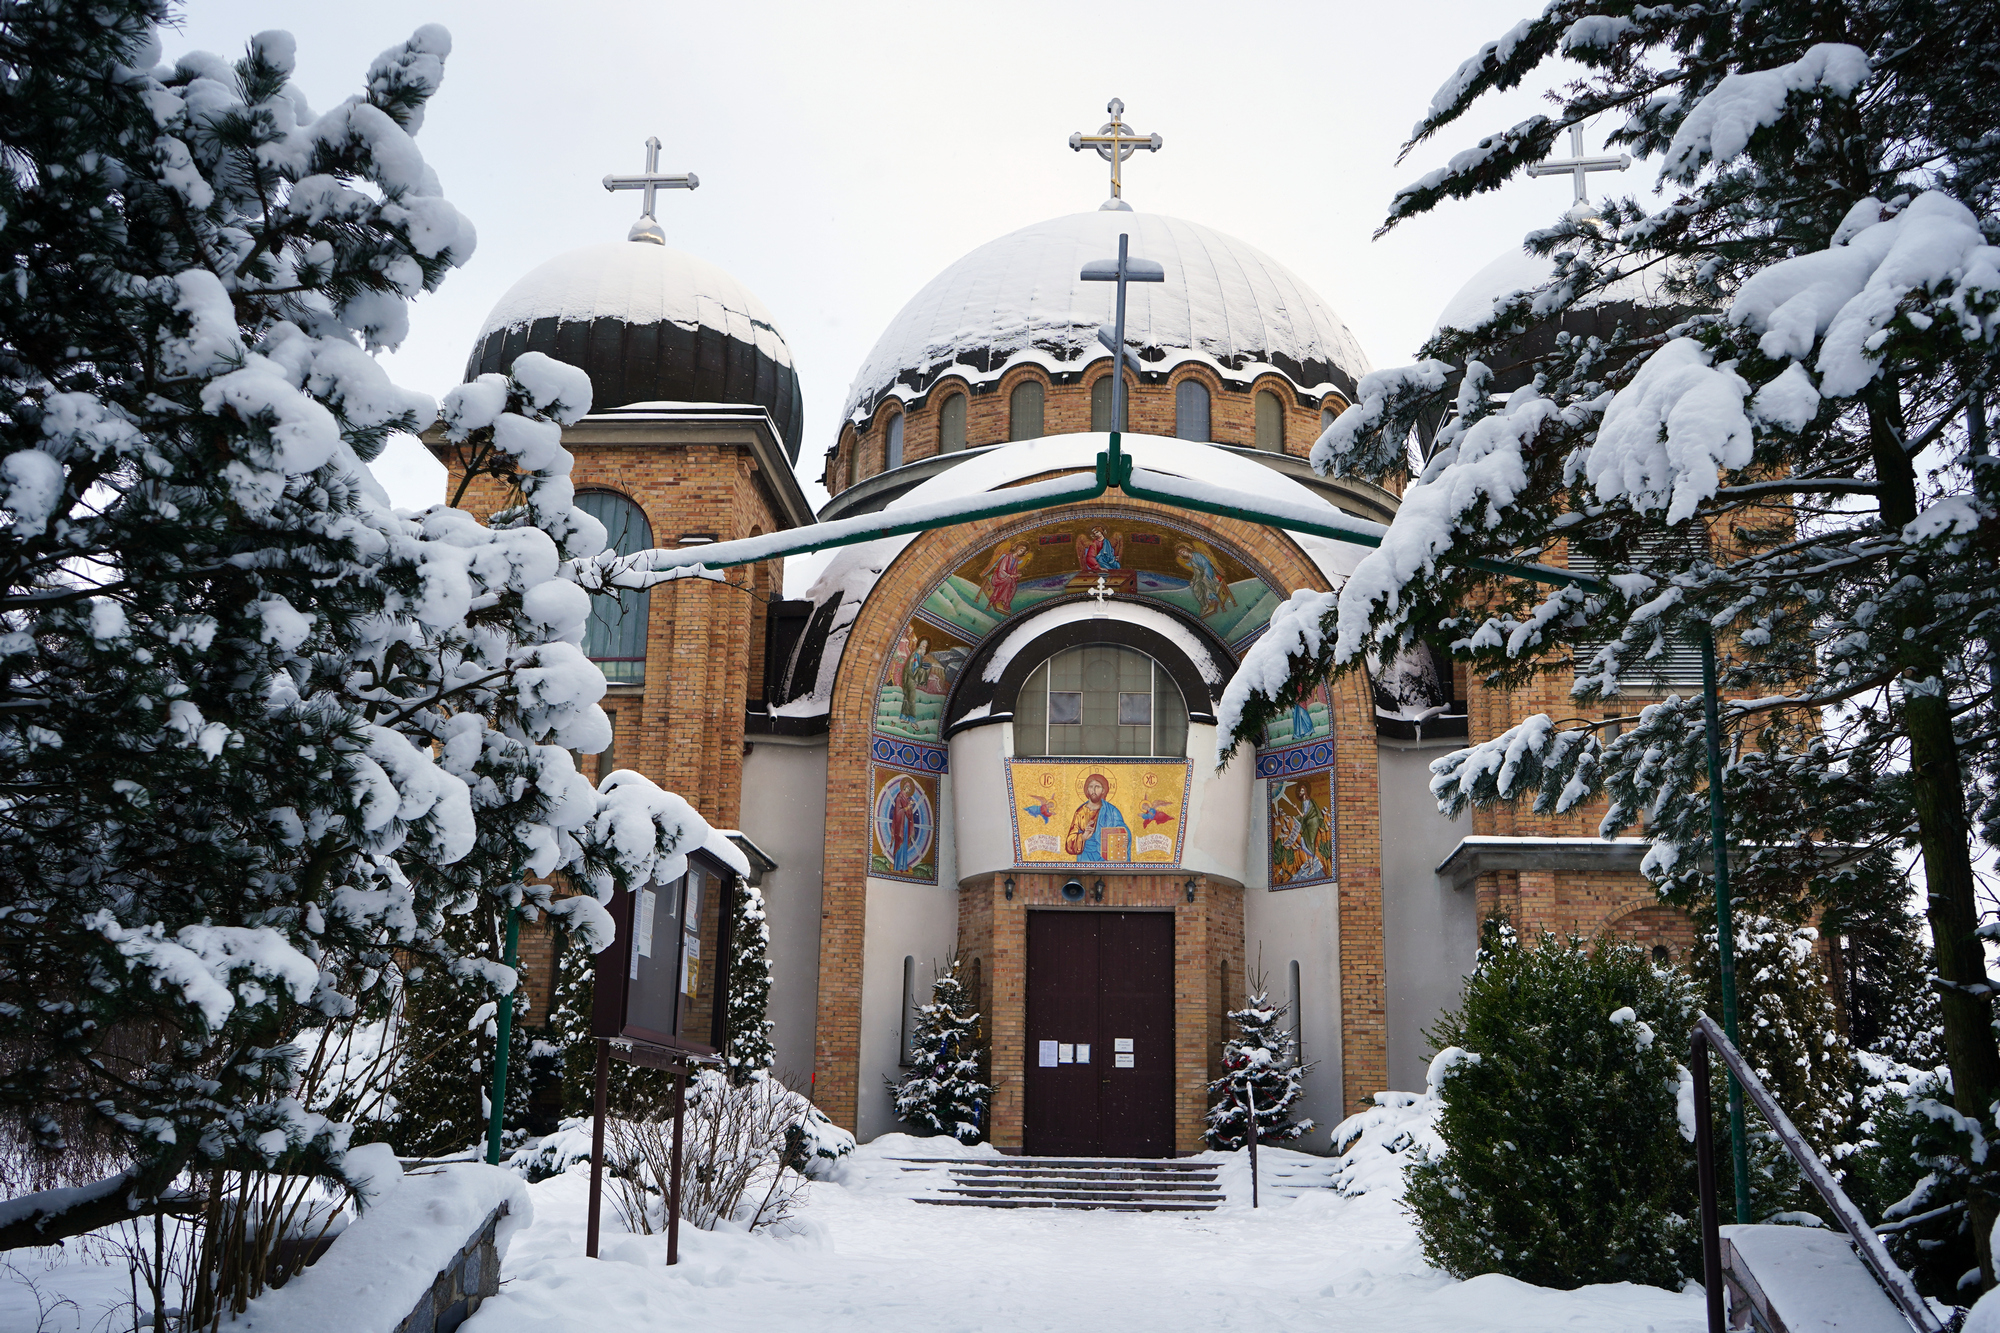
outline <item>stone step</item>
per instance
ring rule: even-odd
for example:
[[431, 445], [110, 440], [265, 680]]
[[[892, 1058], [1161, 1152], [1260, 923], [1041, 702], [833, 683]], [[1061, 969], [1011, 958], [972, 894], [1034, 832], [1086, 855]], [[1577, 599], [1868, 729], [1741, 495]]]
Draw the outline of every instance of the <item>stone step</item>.
[[1218, 1164], [1169, 1159], [1065, 1158], [1018, 1156], [997, 1156], [993, 1157], [902, 1157], [889, 1160], [934, 1166], [938, 1165], [995, 1169], [1037, 1169], [1060, 1168], [1104, 1169], [1133, 1169], [1180, 1172], [1217, 1172]]
[[1218, 1192], [1182, 1193], [1160, 1192], [1148, 1190], [1076, 1190], [1054, 1189], [994, 1189], [947, 1187], [940, 1191], [941, 1195], [998, 1200], [1029, 1199], [1100, 1200], [1131, 1203], [1163, 1201], [1220, 1203], [1225, 1197]]
[[950, 1182], [955, 1186], [988, 1189], [1046, 1189], [1081, 1191], [1137, 1191], [1165, 1193], [1212, 1192], [1219, 1188], [1215, 1180], [1142, 1181], [1138, 1180], [1083, 1180], [1056, 1178], [1001, 1178], [954, 1174]]
[[1086, 1182], [1129, 1183], [1138, 1182], [1193, 1186], [1213, 1183], [1217, 1178], [1215, 1173], [1178, 1173], [1060, 1170], [1028, 1171], [992, 1171], [975, 1168], [951, 1168], [949, 1174], [956, 1178], [990, 1180], [1057, 1180]]
[[1103, 1201], [1084, 1202], [1044, 1199], [1007, 1199], [1003, 1200], [962, 1198], [927, 1197], [914, 1199], [916, 1203], [939, 1206], [998, 1208], [1038, 1208], [1132, 1212], [1190, 1212], [1215, 1210], [1217, 1204], [1181, 1202], [1165, 1203], [1130, 1203]]

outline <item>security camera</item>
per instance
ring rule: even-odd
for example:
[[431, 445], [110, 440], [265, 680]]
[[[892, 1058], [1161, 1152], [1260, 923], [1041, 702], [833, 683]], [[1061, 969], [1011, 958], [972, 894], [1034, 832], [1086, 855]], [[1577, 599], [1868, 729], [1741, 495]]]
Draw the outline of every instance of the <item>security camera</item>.
[[1080, 879], [1071, 879], [1063, 885], [1061, 891], [1065, 900], [1072, 902], [1080, 902], [1084, 897], [1085, 891]]

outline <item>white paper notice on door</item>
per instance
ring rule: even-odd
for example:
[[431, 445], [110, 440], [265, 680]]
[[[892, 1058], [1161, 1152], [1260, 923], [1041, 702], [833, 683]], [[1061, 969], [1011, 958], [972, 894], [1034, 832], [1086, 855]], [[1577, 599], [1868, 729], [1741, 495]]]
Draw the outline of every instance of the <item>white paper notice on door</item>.
[[1090, 1064], [1090, 1044], [1078, 1044], [1075, 1048], [1075, 1062], [1079, 1064]]
[[1074, 1046], [1070, 1044], [1059, 1044], [1057, 1064], [1070, 1064], [1075, 1063]]
[[1114, 1043], [1114, 1054], [1128, 1054], [1134, 1052], [1133, 1039], [1127, 1038], [1115, 1038]]
[[1055, 1067], [1058, 1062], [1058, 1043], [1053, 1040], [1039, 1042], [1039, 1067]]
[[1114, 1064], [1116, 1068], [1135, 1068], [1135, 1056], [1131, 1053], [1114, 1053]]

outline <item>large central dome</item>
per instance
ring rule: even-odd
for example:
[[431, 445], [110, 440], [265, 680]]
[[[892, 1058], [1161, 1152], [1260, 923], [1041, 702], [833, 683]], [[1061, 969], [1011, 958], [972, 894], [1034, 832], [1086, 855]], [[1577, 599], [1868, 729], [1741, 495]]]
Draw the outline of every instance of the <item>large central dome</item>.
[[1052, 372], [1075, 371], [1104, 353], [1096, 332], [1113, 318], [1113, 285], [1079, 280], [1087, 261], [1116, 257], [1119, 233], [1131, 235], [1130, 254], [1165, 266], [1166, 282], [1129, 287], [1126, 337], [1148, 371], [1166, 372], [1189, 360], [1206, 363], [1230, 381], [1247, 382], [1259, 374], [1277, 372], [1308, 397], [1336, 390], [1348, 398], [1369, 366], [1357, 342], [1327, 303], [1286, 267], [1246, 243], [1195, 223], [1159, 214], [1095, 211], [1050, 219], [992, 241], [953, 263], [920, 291], [893, 320], [861, 367], [844, 408], [843, 420], [864, 422], [888, 396], [917, 399], [941, 376], [952, 372], [980, 385], [997, 379], [1011, 366], [1033, 362]]

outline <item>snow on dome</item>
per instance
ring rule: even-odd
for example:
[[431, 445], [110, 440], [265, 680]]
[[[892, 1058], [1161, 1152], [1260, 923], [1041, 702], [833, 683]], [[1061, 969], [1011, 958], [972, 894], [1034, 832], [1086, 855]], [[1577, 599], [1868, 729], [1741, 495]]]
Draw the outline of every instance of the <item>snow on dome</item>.
[[709, 262], [661, 245], [616, 241], [587, 246], [556, 257], [532, 270], [501, 297], [480, 327], [479, 339], [550, 317], [566, 322], [612, 318], [636, 326], [664, 322], [715, 329], [754, 346], [782, 364], [791, 365], [790, 352], [767, 308], [732, 276]]
[[1079, 280], [1086, 261], [1116, 257], [1119, 233], [1131, 234], [1130, 255], [1163, 264], [1167, 281], [1129, 287], [1126, 337], [1148, 370], [1163, 373], [1188, 360], [1205, 363], [1236, 382], [1275, 370], [1308, 396], [1336, 390], [1351, 398], [1356, 380], [1370, 369], [1358, 343], [1324, 300], [1293, 273], [1257, 249], [1205, 226], [1158, 214], [1094, 211], [1050, 219], [989, 242], [950, 265], [915, 296], [887, 327], [856, 376], [841, 419], [863, 422], [887, 396], [917, 399], [947, 372], [983, 385], [1020, 363], [1038, 364], [1053, 372], [1076, 371], [1105, 353], [1095, 335], [1113, 319], [1113, 284]]
[[[1446, 328], [1464, 329], [1486, 318], [1497, 304], [1518, 292], [1540, 287], [1554, 275], [1554, 260], [1517, 249], [1505, 252], [1477, 272], [1446, 304], [1433, 329], [1433, 334]], [[1658, 268], [1650, 267], [1637, 274], [1628, 274], [1577, 301], [1572, 309], [1584, 309], [1607, 304], [1665, 305]]]
[[658, 244], [618, 241], [589, 246], [555, 257], [530, 272], [503, 295], [484, 321], [467, 366], [466, 379], [506, 370], [522, 351], [538, 351], [586, 371], [593, 385], [592, 411], [600, 412], [640, 402], [753, 404], [767, 409], [792, 461], [797, 461], [803, 422], [802, 396], [789, 348], [764, 305], [727, 272], [703, 260]]

